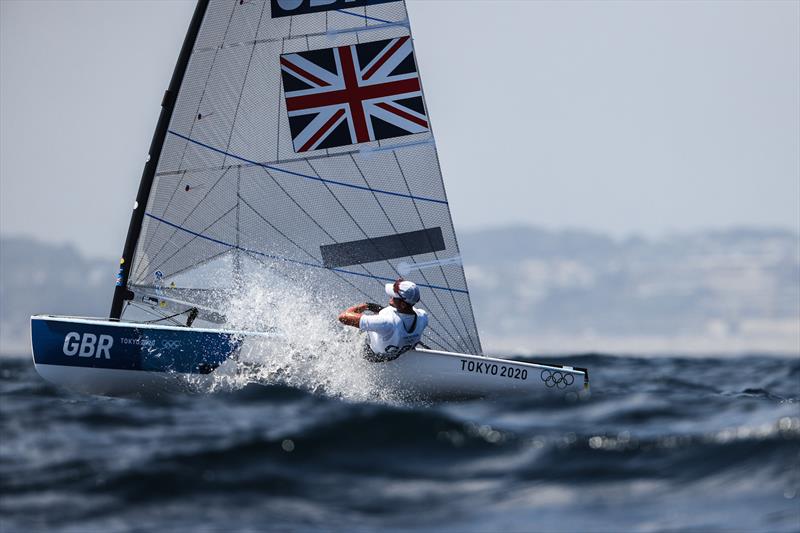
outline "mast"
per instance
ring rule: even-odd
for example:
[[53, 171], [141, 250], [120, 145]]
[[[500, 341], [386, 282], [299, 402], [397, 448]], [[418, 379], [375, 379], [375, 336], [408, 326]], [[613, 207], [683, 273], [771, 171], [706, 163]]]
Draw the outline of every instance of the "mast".
[[110, 320], [120, 320], [124, 301], [132, 298], [132, 293], [127, 287], [133, 255], [138, 241], [149, 197], [174, 107], [208, 4], [210, 0], [198, 0], [197, 4], [168, 87], [162, 100], [160, 114], [149, 150], [149, 157], [144, 167], [126, 238], [110, 312]]

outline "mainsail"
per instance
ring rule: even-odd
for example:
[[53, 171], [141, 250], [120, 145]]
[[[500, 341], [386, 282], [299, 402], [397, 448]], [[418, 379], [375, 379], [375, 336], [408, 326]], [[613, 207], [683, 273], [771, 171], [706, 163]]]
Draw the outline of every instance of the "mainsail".
[[298, 282], [344, 306], [363, 301], [385, 302], [384, 284], [401, 276], [420, 284], [430, 321], [424, 342], [446, 350], [479, 354], [481, 349], [421, 84], [405, 3], [395, 0], [200, 0], [153, 142], [120, 271], [111, 318], [128, 315], [130, 294], [152, 294], [155, 301], [166, 286], [174, 289], [180, 301], [219, 311], [203, 295], [209, 288], [234, 289], [246, 263]]

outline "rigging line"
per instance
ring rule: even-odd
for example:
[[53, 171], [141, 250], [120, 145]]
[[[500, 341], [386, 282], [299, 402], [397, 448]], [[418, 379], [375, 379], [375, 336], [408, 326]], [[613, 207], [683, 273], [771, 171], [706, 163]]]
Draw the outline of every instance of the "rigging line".
[[[128, 305], [138, 308], [150, 314], [163, 320], [167, 320], [167, 317], [162, 317], [162, 315], [155, 311], [143, 305], [136, 302], [128, 302]], [[171, 318], [172, 322], [177, 325], [183, 325]], [[146, 321], [142, 323], [147, 323]]]
[[[389, 216], [377, 195], [373, 195], [376, 202], [386, 218], [395, 234], [399, 233], [393, 221]], [[434, 291], [433, 294], [442, 309], [452, 325], [456, 330], [458, 327], [453, 319], [439, 298], [438, 293]], [[353, 156], [350, 153], [350, 157], [356, 169], [361, 176], [365, 183], [369, 184], [363, 172]], [[404, 240], [400, 240], [408, 254], [407, 257], [414, 258], [414, 257], [409, 251]], [[430, 283], [425, 274], [421, 269], [420, 273], [425, 283]], [[461, 343], [454, 338], [452, 340], [457, 344]]]
[[[197, 232], [192, 238], [153, 268], [153, 271], [159, 271], [165, 264], [182, 251], [191, 243], [193, 242], [195, 238], [200, 237], [209, 238]], [[235, 205], [201, 230], [205, 232], [229, 214], [235, 209]], [[148, 215], [157, 220], [164, 220], [149, 214], [150, 213], [145, 212], [146, 215]], [[179, 224], [174, 226], [178, 228], [182, 228]], [[190, 234], [194, 234], [194, 232], [190, 232]]]
[[[380, 251], [372, 239], [353, 216], [350, 212], [342, 203], [336, 194], [325, 184], [327, 190], [338, 204], [359, 230], [376, 252], [380, 253]], [[399, 277], [400, 276], [396, 269], [387, 258], [385, 261], [391, 270]], [[374, 276], [374, 274], [363, 264], [358, 265], [369, 275]], [[306, 161], [314, 174], [319, 175], [314, 166], [308, 161]]]
[[399, 24], [396, 22], [394, 22], [369, 16], [366, 15], [366, 6], [364, 10], [365, 11], [364, 15], [347, 11], [343, 9], [337, 9], [334, 11], [352, 16], [359, 18], [363, 18], [365, 21], [365, 27], [366, 25], [366, 21], [369, 20], [386, 24]]
[[[305, 160], [332, 159], [341, 157], [359, 155], [367, 156], [385, 151], [396, 150], [402, 150], [419, 146], [435, 144], [432, 138], [427, 140], [396, 144], [391, 144], [373, 148], [364, 148], [338, 152], [330, 155], [323, 154], [280, 160], [276, 151], [276, 160], [271, 163], [275, 164], [288, 164], [301, 162]], [[221, 171], [231, 168], [238, 168], [247, 169], [261, 166], [260, 165], [246, 162], [209, 167], [194, 167], [176, 170], [167, 170], [156, 172], [156, 177], [164, 177], [208, 171]], [[243, 142], [248, 140], [237, 131], [236, 133]], [[280, 120], [277, 125], [280, 127]], [[254, 126], [253, 129], [259, 129]]]
[[[220, 176], [207, 190], [205, 194], [189, 212], [179, 224], [185, 224], [186, 222], [198, 208], [209, 196], [219, 182], [224, 178], [228, 172], [227, 170], [220, 175]], [[177, 231], [178, 230], [173, 230], [172, 234], [167, 238], [157, 252], [151, 256], [158, 257], [167, 245], [167, 243], [171, 241]], [[153, 237], [149, 240], [148, 245], [143, 252], [145, 256], [151, 244], [156, 241], [157, 230], [153, 233]], [[168, 205], [163, 210], [162, 215], [166, 213]], [[179, 186], [182, 179], [177, 181]], [[137, 275], [141, 273], [137, 268]]]
[[145, 324], [151, 324], [159, 322], [166, 320], [173, 320], [177, 317], [191, 312], [192, 310], [196, 310], [196, 308], [190, 308], [180, 312], [176, 313], [172, 315], [166, 316], [158, 319], [142, 322]]
[[[454, 305], [460, 317], [464, 327], [464, 331], [467, 336], [469, 343], [473, 350], [475, 350], [475, 346], [472, 340], [472, 335], [470, 335], [470, 329], [467, 325], [460, 310], [460, 307], [456, 301], [454, 295], [451, 293]], [[396, 153], [392, 151], [392, 153], [404, 182], [408, 191], [411, 192], [410, 187], [404, 173], [402, 166]], [[413, 202], [415, 210], [422, 226], [426, 227], [416, 202]], [[444, 272], [442, 265], [438, 265], [447, 286], [450, 287], [449, 280]], [[434, 251], [434, 256], [438, 261], [438, 254]], [[468, 291], [463, 291], [468, 294]]]
[[407, 194], [361, 186], [343, 182], [308, 175], [262, 163], [257, 162], [222, 150], [211, 146], [176, 132], [168, 129], [168, 133], [205, 148], [230, 157], [265, 169], [283, 173], [310, 180], [362, 190], [399, 197], [408, 198], [412, 200], [424, 201], [438, 204], [447, 205], [447, 201], [431, 198], [416, 196]]
[[[395, 281], [395, 279], [391, 278], [370, 275], [338, 268], [327, 268], [323, 265], [310, 263], [274, 255], [250, 249], [226, 242], [183, 227], [164, 219], [150, 213], [145, 213], [145, 215], [158, 221], [181, 230], [197, 238], [199, 238], [225, 246], [278, 261], [299, 264], [305, 266], [323, 269], [346, 274], [388, 281]], [[466, 293], [467, 291], [461, 289], [451, 288], [431, 284], [427, 285], [420, 284], [418, 285], [433, 289]], [[216, 221], [209, 226], [214, 225]]]

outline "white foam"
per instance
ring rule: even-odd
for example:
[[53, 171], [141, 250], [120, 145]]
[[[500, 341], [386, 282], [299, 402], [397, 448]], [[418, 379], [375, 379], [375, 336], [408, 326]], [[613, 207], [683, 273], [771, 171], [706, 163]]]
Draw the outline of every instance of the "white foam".
[[226, 329], [250, 331], [266, 331], [276, 328], [282, 335], [281, 339], [253, 337], [245, 337], [237, 360], [228, 362], [216, 371], [212, 389], [219, 390], [239, 389], [250, 383], [287, 385], [352, 401], [375, 401], [383, 403], [398, 403], [402, 395], [382, 381], [379, 365], [366, 361], [361, 354], [364, 341], [363, 334], [338, 322], [337, 317], [342, 310], [329, 301], [322, 301], [305, 288], [302, 280], [290, 282], [283, 278], [271, 277], [265, 272], [249, 273], [225, 305]]

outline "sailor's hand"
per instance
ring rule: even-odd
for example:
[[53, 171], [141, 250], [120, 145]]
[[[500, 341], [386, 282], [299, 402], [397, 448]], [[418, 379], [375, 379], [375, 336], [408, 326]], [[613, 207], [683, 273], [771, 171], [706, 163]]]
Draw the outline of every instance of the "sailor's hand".
[[374, 313], [379, 313], [383, 308], [384, 307], [380, 305], [375, 303], [367, 303], [366, 305], [366, 309]]
[[352, 307], [351, 310], [356, 313], [362, 313], [366, 310], [368, 309], [370, 304], [366, 303], [363, 303]]

